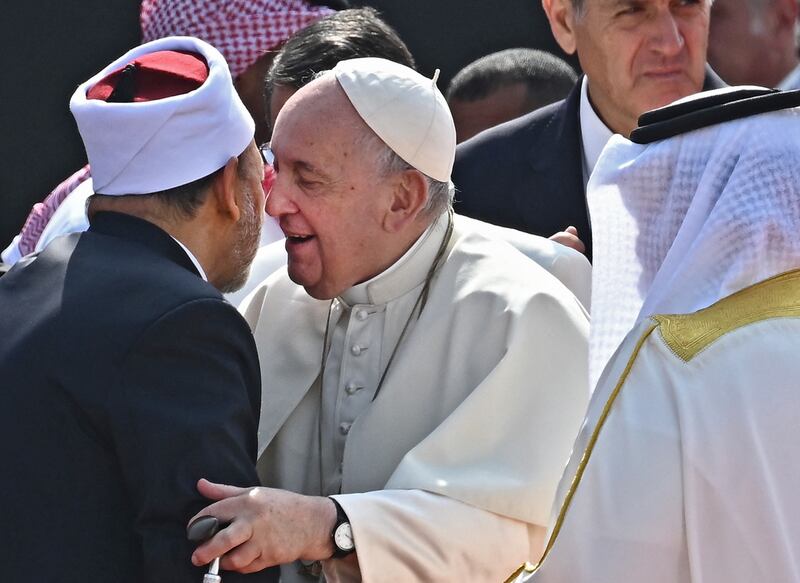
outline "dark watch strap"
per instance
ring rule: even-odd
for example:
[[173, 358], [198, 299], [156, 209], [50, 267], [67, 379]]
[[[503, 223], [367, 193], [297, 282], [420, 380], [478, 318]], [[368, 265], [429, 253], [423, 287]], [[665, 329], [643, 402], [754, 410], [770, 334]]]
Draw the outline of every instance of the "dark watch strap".
[[336, 509], [337, 515], [336, 521], [331, 532], [331, 538], [333, 543], [334, 551], [332, 558], [336, 558], [338, 559], [343, 558], [351, 554], [355, 551], [355, 546], [351, 549], [342, 549], [337, 545], [335, 537], [336, 532], [340, 525], [347, 523], [349, 525], [349, 519], [341, 505], [333, 498], [329, 496], [329, 498], [334, 504]]

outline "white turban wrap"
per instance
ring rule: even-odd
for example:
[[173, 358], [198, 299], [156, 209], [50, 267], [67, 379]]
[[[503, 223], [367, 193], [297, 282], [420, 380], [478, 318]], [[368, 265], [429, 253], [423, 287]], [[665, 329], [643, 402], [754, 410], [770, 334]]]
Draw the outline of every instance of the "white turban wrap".
[[[108, 195], [148, 194], [183, 185], [208, 175], [224, 166], [230, 158], [239, 156], [253, 139], [255, 124], [234, 89], [228, 67], [222, 55], [211, 45], [191, 37], [174, 37], [157, 40], [134, 48], [78, 87], [71, 100], [70, 106], [85, 146], [91, 169], [95, 192]], [[87, 99], [87, 92], [100, 81], [140, 56], [160, 51], [186, 51], [201, 54], [209, 67], [208, 79], [199, 88], [188, 93], [147, 102], [111, 103], [98, 99]]]
[[168, 36], [195, 36], [215, 46], [227, 59], [233, 78], [238, 77], [268, 51], [277, 49], [296, 32], [323, 17], [336, 12], [328, 7], [311, 5], [303, 0], [142, 0], [140, 22], [144, 42]]

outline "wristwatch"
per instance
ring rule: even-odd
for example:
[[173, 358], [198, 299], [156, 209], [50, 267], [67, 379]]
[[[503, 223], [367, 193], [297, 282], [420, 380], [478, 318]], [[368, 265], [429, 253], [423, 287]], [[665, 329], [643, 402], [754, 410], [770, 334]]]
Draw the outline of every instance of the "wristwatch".
[[332, 558], [340, 559], [349, 555], [355, 551], [355, 545], [351, 527], [348, 517], [339, 503], [333, 498], [329, 498], [335, 505], [337, 514], [337, 518], [331, 534], [334, 547], [334, 551]]

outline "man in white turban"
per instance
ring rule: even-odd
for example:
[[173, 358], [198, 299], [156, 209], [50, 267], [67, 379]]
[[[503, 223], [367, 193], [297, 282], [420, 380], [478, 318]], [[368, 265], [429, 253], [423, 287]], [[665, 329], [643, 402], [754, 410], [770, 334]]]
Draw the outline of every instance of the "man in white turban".
[[241, 307], [254, 331], [261, 358], [264, 398], [259, 433], [259, 474], [266, 488], [245, 490], [201, 482], [201, 491], [218, 502], [203, 512], [234, 522], [193, 556], [201, 564], [234, 547], [221, 563], [245, 571], [281, 563], [283, 583], [318, 579], [318, 560], [328, 581], [495, 581], [513, 569], [516, 557], [541, 550], [543, 531], [559, 477], [588, 399], [586, 367], [588, 319], [579, 302], [558, 280], [505, 242], [489, 238], [452, 213], [450, 176], [455, 152], [455, 128], [445, 100], [433, 81], [402, 65], [380, 58], [346, 60], [292, 96], [278, 115], [272, 141], [277, 177], [266, 206], [287, 235], [288, 265], [255, 290]]
[[[620, 217], [615, 239], [596, 238], [595, 270], [617, 271], [618, 280], [602, 280], [607, 292], [634, 312], [635, 325], [602, 373], [559, 491], [557, 511], [544, 556], [537, 567], [525, 567], [516, 581], [551, 582], [745, 583], [753, 582], [788, 583], [798, 581], [800, 526], [800, 464], [797, 460], [800, 360], [800, 140], [800, 108], [791, 108], [710, 126], [641, 146], [617, 136], [603, 154], [590, 184], [590, 195], [605, 202]], [[671, 120], [658, 120], [666, 112], [655, 112], [643, 133], [719, 116], [730, 118], [730, 112], [751, 114], [764, 104], [800, 105], [800, 95], [735, 90], [719, 104], [720, 95], [703, 96], [712, 107], [691, 113], [692, 102], [674, 105]], [[607, 305], [595, 303], [597, 313]]]
[[[185, 522], [204, 505], [195, 481], [210, 474], [243, 485], [256, 485], [256, 431], [260, 402], [260, 380], [256, 348], [246, 323], [220, 293], [241, 286], [257, 248], [265, 197], [261, 186], [263, 163], [253, 139], [254, 123], [234, 89], [226, 61], [212, 46], [191, 37], [159, 39], [130, 51], [77, 88], [70, 103], [93, 170], [96, 193], [88, 200], [89, 230], [57, 239], [43, 251], [20, 260], [0, 282], [0, 376], [3, 380], [0, 413], [0, 450], [6, 479], [0, 484], [3, 524], [0, 534], [4, 578], [13, 581], [196, 583], [204, 574], [190, 563], [192, 549], [185, 533]], [[275, 572], [254, 576], [231, 575], [226, 581], [277, 581]]]

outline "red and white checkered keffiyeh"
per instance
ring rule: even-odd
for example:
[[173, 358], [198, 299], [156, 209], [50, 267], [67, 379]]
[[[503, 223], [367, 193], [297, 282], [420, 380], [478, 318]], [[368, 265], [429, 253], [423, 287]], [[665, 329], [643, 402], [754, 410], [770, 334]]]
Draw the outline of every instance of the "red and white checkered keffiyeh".
[[229, 65], [232, 76], [236, 78], [268, 51], [277, 49], [294, 33], [321, 18], [336, 11], [330, 8], [310, 5], [303, 0], [142, 0], [140, 22], [144, 42], [168, 36], [193, 36], [210, 43], [222, 53]]
[[34, 205], [21, 231], [18, 245], [19, 253], [22, 257], [33, 252], [40, 237], [48, 222], [56, 210], [67, 196], [91, 176], [89, 166], [87, 165], [59, 184], [41, 203]]

